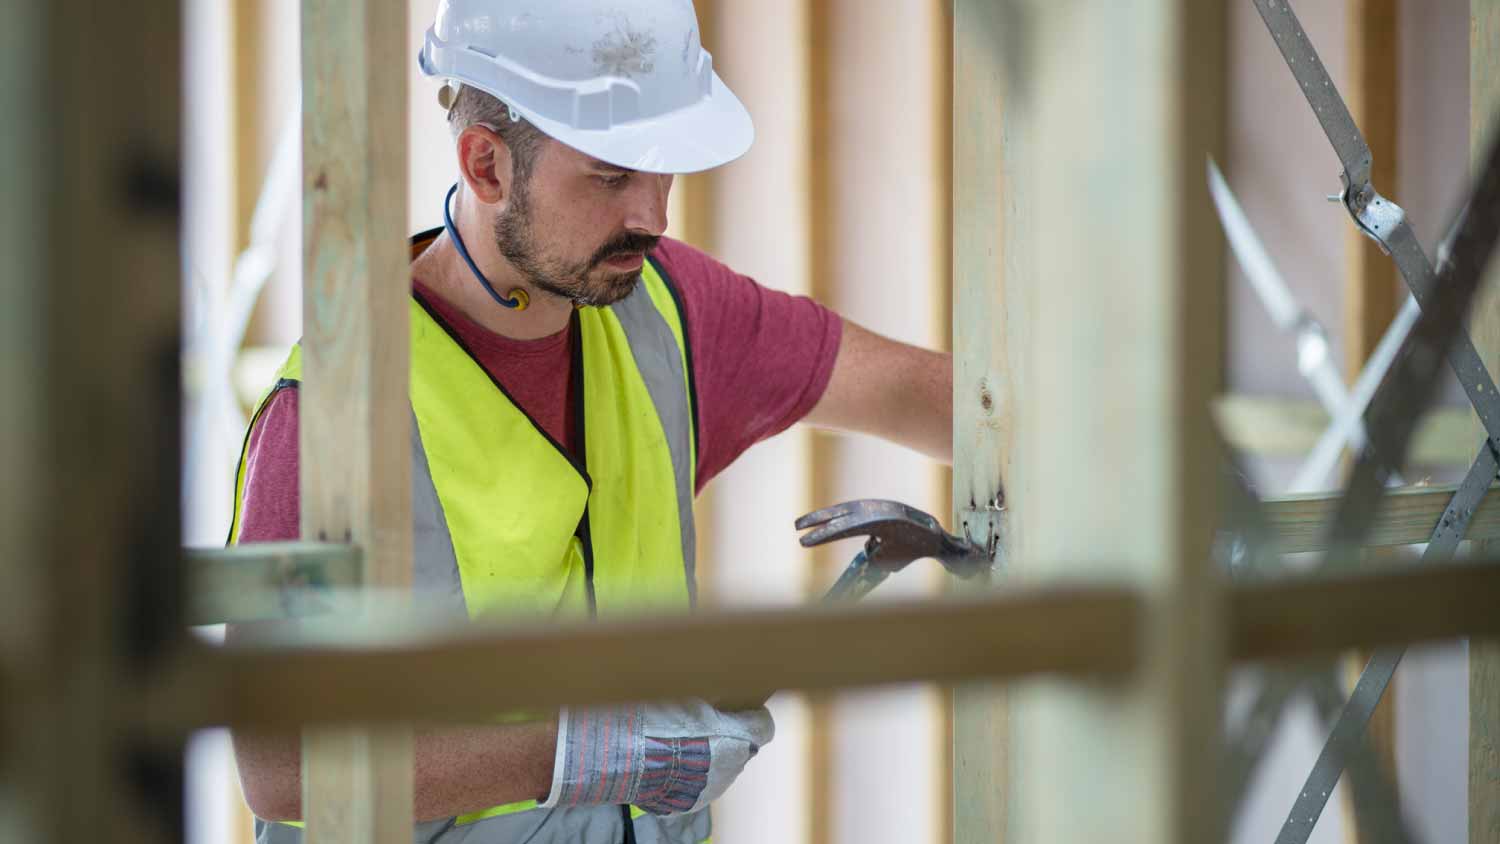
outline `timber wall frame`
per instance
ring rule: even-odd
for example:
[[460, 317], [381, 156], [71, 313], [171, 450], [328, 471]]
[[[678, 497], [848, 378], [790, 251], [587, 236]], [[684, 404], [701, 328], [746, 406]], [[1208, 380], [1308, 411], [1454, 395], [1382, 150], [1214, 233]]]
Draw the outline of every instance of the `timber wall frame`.
[[[2, 235], [19, 265], [0, 324], [6, 404], [0, 525], [10, 587], [3, 601], [0, 830], [36, 842], [180, 838], [176, 754], [188, 729], [209, 725], [306, 727], [305, 795], [310, 841], [406, 841], [410, 831], [410, 721], [478, 720], [501, 708], [689, 695], [748, 700], [770, 689], [1053, 676], [1006, 699], [984, 686], [956, 693], [955, 833], [959, 841], [1208, 841], [1222, 837], [1215, 780], [1222, 669], [1229, 661], [1282, 659], [1465, 635], [1500, 636], [1500, 565], [1451, 565], [1227, 586], [1210, 557], [1215, 478], [1208, 405], [1218, 378], [1221, 262], [1200, 166], [1221, 136], [1223, 11], [1189, 0], [1055, 4], [957, 0], [954, 4], [955, 517], [976, 538], [1003, 531], [1010, 582], [995, 592], [912, 606], [740, 614], [539, 630], [346, 630], [344, 641], [368, 647], [212, 650], [187, 640], [176, 535], [178, 13], [175, 4], [130, 9], [63, 2], [11, 5], [0, 107], [46, 118], [6, 123], [0, 134], [7, 218], [27, 223]], [[404, 7], [375, 0], [303, 0], [307, 411], [337, 424], [304, 428], [303, 529], [308, 539], [343, 546], [268, 549], [260, 560], [341, 557], [365, 585], [399, 589], [409, 580], [404, 315], [405, 83], [372, 55], [404, 55]], [[1475, 648], [1476, 700], [1494, 712], [1493, 656]], [[636, 660], [667, 641], [679, 656], [670, 667]], [[462, 670], [479, 658], [506, 661], [505, 678]], [[1482, 771], [1470, 783], [1476, 807], [1497, 805]], [[53, 100], [79, 107], [43, 108], [41, 78]], [[1009, 522], [994, 506], [1004, 478]], [[1111, 783], [1077, 800], [1080, 783]], [[1153, 118], [1111, 121], [1123, 111]]]

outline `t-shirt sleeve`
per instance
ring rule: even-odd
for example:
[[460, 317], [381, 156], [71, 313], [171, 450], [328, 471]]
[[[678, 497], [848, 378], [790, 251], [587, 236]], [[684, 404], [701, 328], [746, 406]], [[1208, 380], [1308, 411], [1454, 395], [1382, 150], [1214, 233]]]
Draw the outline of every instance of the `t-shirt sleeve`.
[[298, 390], [289, 388], [279, 390], [272, 395], [252, 427], [246, 447], [245, 481], [239, 542], [244, 543], [298, 540], [300, 536]]
[[656, 255], [679, 291], [685, 312], [698, 399], [699, 444], [697, 484], [699, 490], [749, 447], [788, 428], [812, 410], [828, 385], [836, 360], [842, 329], [841, 317], [811, 299], [769, 289], [684, 243], [663, 239]]

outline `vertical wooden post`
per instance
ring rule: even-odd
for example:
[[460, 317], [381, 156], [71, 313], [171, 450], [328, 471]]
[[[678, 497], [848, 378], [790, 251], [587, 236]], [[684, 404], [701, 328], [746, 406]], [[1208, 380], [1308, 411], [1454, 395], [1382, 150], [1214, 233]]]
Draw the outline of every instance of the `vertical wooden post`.
[[[836, 152], [833, 145], [833, 118], [834, 28], [838, 21], [834, 0], [812, 0], [805, 4], [807, 43], [807, 139], [808, 265], [811, 296], [830, 307], [836, 268], [833, 167], [825, 165]], [[835, 800], [836, 769], [834, 741], [836, 695], [822, 691], [808, 694], [808, 804], [807, 841], [829, 842], [836, 841]], [[811, 436], [807, 495], [814, 508], [832, 502], [836, 464], [834, 451], [827, 437], [814, 432]], [[838, 566], [832, 547], [813, 548], [804, 588], [809, 600], [816, 600]]]
[[0, 35], [0, 204], [4, 210], [0, 244], [7, 263], [0, 314], [0, 536], [0, 664], [4, 667], [7, 716], [0, 728], [0, 840], [52, 843], [109, 840], [132, 842], [181, 840], [181, 757], [144, 755], [131, 739], [124, 692], [180, 634], [174, 559], [180, 546], [179, 477], [180, 167], [181, 11], [178, 4], [101, 4], [60, 0], [50, 3], [7, 3]]
[[[1380, 189], [1398, 198], [1400, 61], [1398, 0], [1345, 0], [1349, 65], [1345, 91], [1350, 109], [1373, 152], [1372, 182]], [[1344, 367], [1347, 381], [1352, 385], [1398, 311], [1404, 293], [1394, 264], [1373, 240], [1349, 226], [1344, 236], [1347, 261], [1344, 285]], [[1378, 705], [1366, 731], [1390, 781], [1396, 784], [1396, 678]], [[1348, 819], [1346, 839], [1352, 842], [1379, 840], [1378, 831], [1370, 829], [1347, 792], [1342, 805]], [[1368, 650], [1352, 654], [1345, 663], [1349, 691], [1372, 654]]]
[[1223, 145], [1225, 5], [1187, 0], [1149, 0], [1127, 4], [1092, 2], [1005, 4], [1005, 63], [1016, 75], [1007, 87], [1006, 118], [1025, 110], [1023, 131], [1037, 150], [1034, 181], [1004, 194], [1006, 220], [1031, 217], [1036, 251], [1026, 276], [1013, 282], [1028, 288], [1034, 314], [1015, 414], [1021, 417], [1008, 501], [1022, 544], [1011, 565], [1022, 580], [1115, 579], [1140, 587], [1148, 603], [1138, 672], [1121, 684], [1041, 683], [1013, 695], [1012, 828], [1026, 841], [1201, 842], [1223, 840], [1215, 781], [1224, 632], [1220, 572], [1210, 557], [1217, 469], [1208, 405], [1222, 377], [1223, 250], [1206, 190], [1205, 161]]
[[[938, 209], [933, 241], [936, 245], [934, 273], [940, 302], [937, 314], [937, 335], [942, 343], [941, 348], [951, 352], [953, 348], [953, 301], [954, 297], [952, 236], [953, 228], [953, 47], [953, 0], [932, 0], [931, 9], [934, 19], [932, 56], [933, 68], [933, 110], [931, 121], [936, 134], [934, 146], [940, 157], [936, 178], [933, 183], [934, 207]], [[938, 808], [939, 829], [934, 839], [935, 844], [951, 844], [955, 840], [954, 815], [950, 807], [955, 784], [954, 775], [954, 689], [949, 685], [940, 688], [938, 731], [939, 755], [935, 803]], [[954, 473], [951, 467], [938, 466], [939, 478], [935, 486], [945, 500], [932, 512], [951, 513], [954, 509]]]
[[[1398, 179], [1400, 66], [1398, 0], [1346, 0], [1345, 10], [1349, 64], [1345, 92], [1351, 112], [1373, 152], [1372, 182], [1383, 192], [1400, 200]], [[1396, 315], [1404, 294], [1395, 265], [1373, 240], [1350, 227], [1345, 234], [1347, 265], [1344, 288], [1344, 362], [1351, 384]]]
[[[715, 246], [716, 221], [714, 211], [717, 196], [715, 171], [677, 176], [669, 201], [669, 226], [668, 235], [711, 253]], [[718, 30], [718, 3], [725, 0], [699, 0], [694, 4], [698, 22], [702, 46], [715, 57], [716, 67], [722, 67], [716, 37]], [[706, 549], [704, 534], [700, 526], [699, 537], [699, 550]], [[699, 553], [699, 565], [707, 561], [704, 553]], [[700, 569], [700, 596], [704, 583], [703, 573]]]
[[[1469, 641], [1469, 844], [1500, 841], [1500, 641]], [[1495, 118], [1500, 109], [1500, 0], [1471, 0], [1470, 83], [1471, 108], [1470, 113], [1471, 159], [1481, 156], [1497, 125]], [[1492, 263], [1486, 283], [1472, 309], [1469, 332], [1487, 368], [1492, 375], [1500, 371], [1500, 283], [1500, 270]], [[1484, 435], [1476, 417], [1472, 429], [1475, 440]]]
[[[302, 10], [304, 221], [304, 379], [300, 398], [302, 531], [304, 539], [356, 543], [365, 549], [371, 586], [390, 594], [410, 589], [411, 565], [408, 368], [407, 149], [407, 66], [394, 57], [408, 56], [406, 4], [379, 0], [304, 0]], [[407, 728], [362, 729], [353, 727], [305, 732], [303, 756], [303, 804], [309, 842], [410, 842], [413, 817], [411, 731]]]
[[[980, 543], [1001, 530], [1000, 513], [989, 508], [1001, 495], [1002, 476], [1006, 482], [1005, 496], [1025, 496], [1031, 491], [1015, 487], [1016, 442], [1026, 379], [1028, 333], [1033, 314], [1030, 280], [1036, 256], [1033, 221], [1032, 103], [1013, 97], [1003, 49], [1007, 35], [1001, 4], [983, 0], [956, 0], [953, 11], [952, 243], [954, 384], [954, 445], [953, 488], [954, 524]], [[1012, 772], [1007, 694], [996, 685], [972, 684], [953, 690], [953, 834], [957, 842], [1007, 841]], [[1012, 530], [1005, 538], [1007, 560], [1024, 551], [1024, 533]]]
[[[233, 49], [231, 72], [233, 91], [233, 172], [234, 202], [232, 247], [236, 255], [249, 246], [251, 220], [262, 189], [268, 157], [265, 143], [266, 123], [264, 62], [268, 32], [268, 15], [263, 3], [238, 0], [229, 4]], [[272, 132], [280, 127], [272, 124]]]

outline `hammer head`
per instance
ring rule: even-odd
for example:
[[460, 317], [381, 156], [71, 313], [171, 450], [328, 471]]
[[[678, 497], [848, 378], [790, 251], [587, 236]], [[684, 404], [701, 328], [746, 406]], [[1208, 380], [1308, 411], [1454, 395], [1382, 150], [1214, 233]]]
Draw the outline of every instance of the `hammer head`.
[[797, 520], [796, 529], [810, 531], [799, 538], [803, 547], [812, 547], [840, 539], [867, 535], [865, 550], [871, 564], [892, 571], [899, 570], [916, 559], [936, 558], [952, 573], [961, 577], [971, 577], [987, 569], [991, 562], [984, 549], [965, 539], [946, 532], [933, 516], [896, 501], [867, 499], [848, 502], [810, 513]]

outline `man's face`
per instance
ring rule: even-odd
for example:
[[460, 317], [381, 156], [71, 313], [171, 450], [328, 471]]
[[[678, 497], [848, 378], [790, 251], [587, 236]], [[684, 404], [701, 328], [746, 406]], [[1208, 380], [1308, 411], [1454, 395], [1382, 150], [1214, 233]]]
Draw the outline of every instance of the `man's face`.
[[605, 306], [619, 301], [629, 294], [639, 282], [644, 255], [652, 250], [665, 230], [667, 202], [673, 177], [632, 171], [606, 164], [556, 142], [546, 141], [538, 151], [530, 179], [513, 181], [510, 199], [495, 221], [494, 232], [499, 251], [539, 289], [582, 305]]

